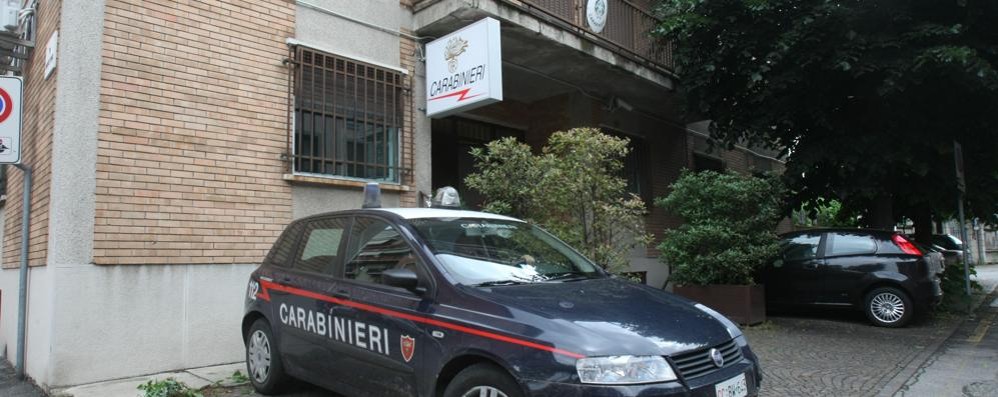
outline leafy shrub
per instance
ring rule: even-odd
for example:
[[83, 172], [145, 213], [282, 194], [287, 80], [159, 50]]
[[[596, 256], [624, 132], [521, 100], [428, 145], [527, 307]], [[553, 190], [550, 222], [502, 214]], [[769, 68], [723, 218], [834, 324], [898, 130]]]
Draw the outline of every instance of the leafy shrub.
[[626, 269], [631, 248], [651, 241], [644, 230], [643, 216], [646, 210], [643, 201], [635, 195], [628, 193], [626, 180], [620, 176], [623, 165], [622, 161], [629, 151], [627, 139], [610, 136], [591, 128], [578, 128], [552, 134], [540, 155], [533, 155], [530, 147], [510, 137], [491, 142], [484, 148], [472, 149], [478, 171], [466, 177], [465, 184], [481, 193], [487, 199], [482, 210], [517, 217], [537, 224], [579, 250], [587, 257], [606, 269], [615, 272]]
[[681, 285], [736, 284], [741, 285], [753, 284], [753, 276], [757, 268], [776, 255], [778, 248], [778, 237], [774, 231], [781, 217], [780, 208], [784, 190], [776, 177], [763, 178], [711, 171], [695, 172], [685, 170], [677, 181], [671, 185], [672, 192], [666, 197], [657, 199], [656, 204], [683, 218], [685, 223], [678, 228], [665, 231], [660, 245], [661, 259], [670, 265], [672, 270], [671, 281]]
[[[968, 309], [969, 299], [966, 294], [963, 265], [962, 260], [957, 263], [952, 265], [946, 266], [941, 276], [941, 286], [944, 294], [939, 308], [945, 311], [964, 311]], [[970, 281], [972, 292], [978, 292], [983, 291], [983, 286], [973, 279]], [[969, 274], [972, 276], [976, 275], [976, 271], [972, 262], [969, 266]]]
[[138, 389], [143, 391], [142, 397], [203, 397], [201, 393], [191, 388], [184, 383], [172, 378], [168, 378], [163, 380], [151, 380], [137, 387]]

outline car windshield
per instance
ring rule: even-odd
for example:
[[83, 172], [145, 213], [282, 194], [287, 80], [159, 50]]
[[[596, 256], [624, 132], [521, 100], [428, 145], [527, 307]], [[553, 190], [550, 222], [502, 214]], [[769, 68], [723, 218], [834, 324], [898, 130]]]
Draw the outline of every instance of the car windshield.
[[603, 273], [593, 264], [562, 242], [544, 231], [525, 222], [475, 218], [429, 218], [411, 220], [412, 224], [446, 270], [460, 285], [491, 286], [546, 282], [566, 282], [603, 277]]

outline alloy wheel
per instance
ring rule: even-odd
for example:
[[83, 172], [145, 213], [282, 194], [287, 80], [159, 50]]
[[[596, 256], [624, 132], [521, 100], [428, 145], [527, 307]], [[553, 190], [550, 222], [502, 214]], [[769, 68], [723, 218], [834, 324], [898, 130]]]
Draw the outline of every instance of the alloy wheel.
[[463, 394], [462, 397], [508, 397], [505, 393], [498, 389], [494, 387], [490, 386], [475, 386]]
[[898, 321], [904, 316], [905, 310], [905, 306], [901, 297], [895, 294], [887, 292], [883, 292], [875, 296], [870, 302], [872, 315], [882, 322], [889, 323], [893, 323]]
[[262, 330], [256, 330], [250, 337], [248, 349], [248, 358], [250, 374], [257, 383], [261, 384], [266, 382], [270, 373], [271, 363], [271, 349], [268, 337]]

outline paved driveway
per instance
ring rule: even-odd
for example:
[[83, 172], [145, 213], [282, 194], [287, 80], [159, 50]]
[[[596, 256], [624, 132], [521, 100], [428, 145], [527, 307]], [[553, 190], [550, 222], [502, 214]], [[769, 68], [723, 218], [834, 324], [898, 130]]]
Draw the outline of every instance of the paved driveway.
[[862, 314], [845, 311], [783, 313], [769, 317], [769, 323], [744, 330], [753, 349], [760, 358], [764, 373], [762, 396], [874, 396], [919, 355], [932, 349], [948, 335], [949, 328], [946, 323], [958, 318], [946, 315], [937, 315], [901, 329], [890, 329], [871, 326]]

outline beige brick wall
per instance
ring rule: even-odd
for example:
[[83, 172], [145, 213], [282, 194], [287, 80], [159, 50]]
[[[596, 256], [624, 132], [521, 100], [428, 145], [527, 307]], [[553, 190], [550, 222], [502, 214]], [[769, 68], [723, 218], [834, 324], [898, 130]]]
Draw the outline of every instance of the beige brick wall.
[[[411, 186], [411, 190], [403, 193], [400, 198], [400, 207], [416, 207], [418, 201], [413, 171], [415, 166], [414, 157], [414, 136], [415, 126], [414, 119], [415, 115], [414, 104], [415, 99], [411, 93], [412, 86], [417, 81], [414, 79], [416, 62], [415, 54], [416, 50], [416, 44], [414, 40], [405, 36], [400, 36], [400, 55], [401, 67], [409, 72], [406, 77], [406, 84], [410, 89], [406, 94], [403, 119], [403, 129], [401, 155], [402, 165], [406, 171], [402, 173], [401, 184]], [[404, 29], [400, 30], [413, 37], [414, 32]]]
[[289, 185], [281, 177], [286, 167], [279, 156], [287, 150], [288, 72], [281, 62], [289, 54], [284, 40], [294, 35], [295, 3], [286, 0], [238, 1], [108, 0], [106, 5], [100, 107], [94, 256], [96, 264], [247, 263], [259, 261], [291, 217], [291, 194]]
[[[31, 205], [29, 264], [33, 266], [45, 265], [47, 252], [49, 203], [52, 157], [52, 146], [56, 89], [56, 79], [60, 73], [58, 67], [47, 80], [43, 76], [45, 45], [53, 33], [59, 29], [61, 0], [42, 0], [37, 7], [37, 28], [35, 41], [37, 45], [25, 67], [24, 77], [22, 135], [22, 163], [33, 168], [33, 181]], [[20, 258], [23, 173], [12, 166], [7, 166], [7, 200], [4, 206], [5, 220], [3, 267], [18, 267]]]

